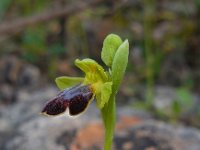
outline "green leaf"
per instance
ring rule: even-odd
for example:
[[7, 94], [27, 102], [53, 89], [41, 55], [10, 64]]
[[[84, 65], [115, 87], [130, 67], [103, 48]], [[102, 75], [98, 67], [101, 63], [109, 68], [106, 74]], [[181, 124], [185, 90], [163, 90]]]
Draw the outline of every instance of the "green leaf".
[[106, 65], [110, 67], [112, 66], [113, 59], [116, 52], [118, 48], [122, 43], [122, 42], [121, 38], [117, 35], [113, 34], [109, 34], [105, 39], [103, 43], [103, 46], [101, 54], [101, 58]]
[[180, 88], [176, 90], [177, 98], [177, 99], [182, 106], [183, 107], [188, 108], [192, 107], [193, 101], [192, 103], [193, 98], [191, 93], [190, 93], [189, 89], [182, 87], [184, 88]]
[[181, 112], [181, 108], [182, 110], [181, 105], [178, 101], [173, 101], [172, 106], [172, 110], [175, 115], [179, 115]]
[[78, 77], [73, 77], [61, 76], [63, 77], [59, 77], [55, 79], [55, 81], [59, 89], [63, 90], [72, 86], [80, 83], [84, 81], [84, 78]]
[[112, 68], [111, 73], [112, 73], [113, 87], [113, 92], [115, 92], [116, 93], [123, 78], [127, 65], [128, 61], [129, 49], [129, 45], [128, 40], [125, 40], [120, 46], [117, 51], [113, 60]]
[[1, 21], [3, 17], [6, 12], [11, 4], [12, 4], [12, 0], [1, 0], [0, 5], [0, 19]]
[[86, 74], [86, 78], [92, 82], [95, 82], [100, 80], [105, 81], [108, 79], [107, 76], [107, 75], [104, 71], [103, 67], [100, 65], [95, 61], [91, 59], [88, 58], [86, 59], [81, 60], [77, 59], [75, 61], [75, 65], [79, 68]]
[[115, 95], [123, 77], [125, 72], [128, 61], [129, 49], [129, 45], [128, 40], [125, 40], [119, 47], [117, 50], [113, 59], [111, 70], [111, 76], [113, 83], [112, 88], [112, 92], [108, 101], [105, 105], [101, 110], [101, 112], [105, 128], [105, 138], [104, 149], [106, 150], [110, 150], [112, 145], [113, 136], [115, 127], [116, 117], [115, 119], [116, 114], [115, 97]]
[[107, 82], [103, 84], [100, 89], [97, 90], [101, 92], [98, 93], [97, 91], [96, 95], [97, 105], [99, 109], [102, 109], [104, 106], [109, 100], [110, 96], [112, 92], [112, 82]]

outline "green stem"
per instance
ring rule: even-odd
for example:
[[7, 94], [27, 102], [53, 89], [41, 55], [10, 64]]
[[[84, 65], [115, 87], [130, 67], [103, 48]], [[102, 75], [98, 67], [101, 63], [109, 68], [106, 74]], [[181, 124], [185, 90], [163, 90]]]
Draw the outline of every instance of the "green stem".
[[154, 13], [155, 1], [153, 0], [145, 0], [144, 3], [144, 42], [145, 48], [146, 66], [147, 83], [146, 88], [146, 103], [147, 107], [151, 107], [152, 106], [154, 94], [153, 94], [154, 76], [154, 69], [153, 65], [154, 61], [153, 44], [152, 33], [152, 28], [154, 20], [153, 20], [152, 16]]
[[114, 132], [116, 119], [116, 113], [115, 98], [114, 94], [112, 94], [108, 102], [101, 111], [102, 117], [104, 122], [105, 132], [105, 136], [104, 140], [105, 138], [104, 145], [104, 150], [111, 150], [113, 139]]

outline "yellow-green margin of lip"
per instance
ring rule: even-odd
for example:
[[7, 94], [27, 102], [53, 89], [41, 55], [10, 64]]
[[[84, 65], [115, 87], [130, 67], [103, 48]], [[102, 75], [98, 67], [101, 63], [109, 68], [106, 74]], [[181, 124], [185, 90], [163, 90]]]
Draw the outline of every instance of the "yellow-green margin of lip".
[[49, 115], [45, 112], [40, 112], [39, 115], [43, 115], [49, 117], [54, 117], [62, 115], [67, 112], [65, 111], [61, 113], [56, 115]]

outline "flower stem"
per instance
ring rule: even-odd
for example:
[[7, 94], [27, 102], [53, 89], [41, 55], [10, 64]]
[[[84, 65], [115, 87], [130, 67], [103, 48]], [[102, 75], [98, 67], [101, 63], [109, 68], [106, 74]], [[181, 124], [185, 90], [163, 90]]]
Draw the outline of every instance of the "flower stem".
[[116, 117], [116, 113], [115, 98], [114, 94], [112, 94], [108, 102], [101, 111], [102, 117], [104, 122], [105, 132], [105, 136], [104, 140], [105, 138], [104, 145], [104, 150], [111, 150], [113, 140], [113, 136], [115, 127]]

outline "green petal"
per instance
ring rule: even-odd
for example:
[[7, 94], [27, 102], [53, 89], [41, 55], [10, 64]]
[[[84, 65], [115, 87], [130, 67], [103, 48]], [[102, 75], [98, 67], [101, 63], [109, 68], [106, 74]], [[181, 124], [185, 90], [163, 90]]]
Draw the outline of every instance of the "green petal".
[[117, 51], [114, 57], [112, 67], [111, 74], [112, 72], [113, 86], [113, 92], [117, 92], [118, 89], [122, 79], [123, 79], [124, 74], [127, 66], [128, 61], [129, 49], [129, 45], [128, 40], [125, 40], [120, 46]]
[[89, 58], [81, 60], [77, 59], [75, 61], [75, 65], [83, 71], [86, 75], [87, 80], [90, 80], [92, 82], [96, 82], [100, 80], [102, 81], [106, 81], [107, 79], [107, 75], [104, 71], [103, 67], [100, 65], [95, 61], [91, 59], [87, 59]]
[[118, 48], [122, 43], [122, 42], [121, 38], [117, 35], [113, 34], [109, 34], [105, 39], [103, 43], [103, 49], [102, 47], [101, 57], [103, 61], [107, 66], [111, 67], [112, 65], [113, 59], [116, 52]]
[[55, 81], [57, 85], [60, 90], [63, 90], [70, 87], [80, 83], [84, 81], [84, 78], [78, 77], [73, 77], [61, 76], [63, 77], [59, 77], [55, 79]]
[[112, 82], [107, 82], [103, 84], [99, 90], [98, 88], [96, 95], [97, 105], [99, 109], [102, 109], [104, 106], [108, 101], [112, 92]]

